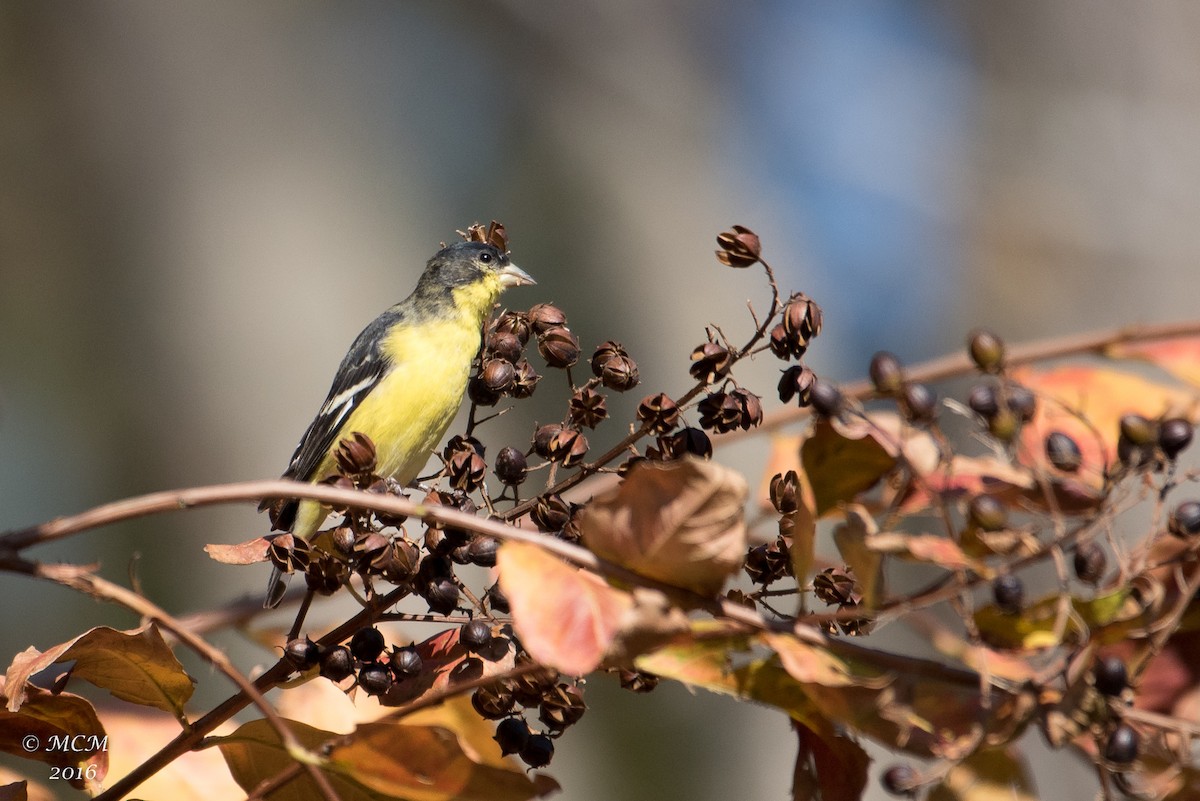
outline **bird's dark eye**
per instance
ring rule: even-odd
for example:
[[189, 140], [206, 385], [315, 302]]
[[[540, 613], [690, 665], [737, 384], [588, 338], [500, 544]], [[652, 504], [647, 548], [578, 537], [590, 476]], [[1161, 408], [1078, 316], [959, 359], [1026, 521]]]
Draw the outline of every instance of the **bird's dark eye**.
[[491, 262], [493, 258], [492, 254], [486, 251], [480, 253], [479, 258], [481, 262], [486, 264]]

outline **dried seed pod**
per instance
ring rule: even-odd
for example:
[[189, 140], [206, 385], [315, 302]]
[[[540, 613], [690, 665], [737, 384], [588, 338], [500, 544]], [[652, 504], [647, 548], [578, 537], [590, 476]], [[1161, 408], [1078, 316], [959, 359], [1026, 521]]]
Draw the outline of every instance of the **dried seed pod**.
[[560, 432], [562, 429], [562, 425], [552, 423], [543, 425], [537, 428], [532, 439], [533, 452], [542, 458], [549, 459], [550, 449], [550, 444]]
[[471, 402], [478, 406], [489, 407], [496, 405], [501, 398], [501, 394], [490, 389], [480, 375], [474, 375], [469, 379], [467, 387], [467, 395]]
[[1044, 446], [1046, 457], [1056, 469], [1070, 473], [1076, 472], [1081, 468], [1083, 458], [1080, 448], [1073, 438], [1061, 432], [1056, 431], [1049, 434], [1045, 441]]
[[530, 397], [534, 392], [541, 377], [527, 360], [523, 358], [516, 363], [513, 383], [509, 391], [512, 397], [519, 399]]
[[1184, 418], [1171, 418], [1162, 421], [1159, 426], [1158, 445], [1167, 459], [1174, 459], [1191, 443], [1193, 436], [1193, 427], [1190, 421]]
[[550, 442], [548, 449], [548, 459], [553, 462], [559, 462], [565, 467], [573, 467], [582, 461], [588, 450], [588, 442], [581, 432], [575, 429], [567, 428], [562, 428]]
[[454, 581], [448, 578], [439, 578], [426, 583], [418, 589], [418, 593], [426, 602], [430, 610], [436, 614], [448, 615], [458, 607], [459, 590]]
[[619, 684], [624, 689], [636, 693], [647, 693], [652, 691], [658, 686], [659, 677], [649, 673], [621, 668], [619, 672]]
[[543, 695], [539, 708], [539, 720], [551, 731], [561, 731], [577, 723], [587, 709], [582, 694], [577, 686], [560, 683]]
[[991, 420], [999, 411], [999, 403], [995, 388], [990, 384], [979, 384], [972, 387], [968, 395], [967, 404], [970, 408], [982, 417]]
[[692, 364], [689, 371], [692, 376], [698, 380], [710, 382], [723, 375], [732, 363], [732, 355], [728, 349], [714, 342], [707, 342], [694, 349], [691, 355]]
[[700, 424], [702, 428], [715, 430], [721, 434], [738, 428], [741, 420], [741, 408], [737, 400], [729, 394], [722, 392], [713, 392], [700, 401], [697, 408], [700, 413]]
[[1076, 576], [1082, 581], [1089, 584], [1096, 584], [1105, 573], [1107, 558], [1104, 550], [1098, 543], [1091, 542], [1078, 545], [1073, 558], [1073, 565]]
[[504, 614], [508, 614], [510, 611], [509, 601], [497, 582], [490, 587], [485, 594], [484, 599], [486, 601], [489, 611]]
[[528, 726], [523, 717], [507, 717], [499, 723], [494, 737], [500, 748], [502, 755], [519, 754], [527, 747], [531, 734]]
[[968, 338], [968, 348], [971, 359], [982, 373], [995, 373], [1000, 371], [1004, 364], [1005, 348], [1003, 341], [996, 334], [984, 329], [975, 329]]
[[481, 486], [486, 476], [487, 467], [486, 462], [480, 455], [473, 450], [459, 450], [454, 452], [446, 464], [446, 469], [450, 484], [454, 489], [469, 492], [474, 490]]
[[538, 351], [549, 366], [562, 369], [570, 367], [577, 362], [580, 350], [578, 338], [565, 327], [553, 327], [546, 330], [538, 335]]
[[389, 658], [389, 664], [393, 673], [400, 679], [414, 677], [421, 674], [423, 667], [423, 660], [417, 648], [412, 645], [401, 647], [394, 647]]
[[763, 412], [761, 402], [761, 397], [743, 388], [738, 388], [729, 394], [738, 405], [739, 411], [738, 427], [744, 430], [759, 426], [763, 419]]
[[354, 659], [348, 648], [344, 646], [335, 646], [324, 651], [320, 657], [320, 675], [334, 682], [340, 682], [352, 675], [354, 668]]
[[869, 368], [869, 375], [875, 389], [879, 394], [887, 396], [894, 395], [900, 392], [904, 383], [904, 372], [900, 361], [894, 354], [884, 351], [879, 351], [872, 357]]
[[375, 662], [370, 662], [361, 666], [358, 675], [358, 684], [368, 695], [379, 696], [386, 694], [394, 682], [392, 675], [385, 665]]
[[775, 510], [782, 515], [793, 514], [799, 507], [799, 478], [796, 470], [790, 470], [785, 474], [775, 474], [770, 481], [770, 500]]
[[509, 361], [499, 358], [491, 358], [484, 361], [479, 373], [479, 378], [490, 393], [503, 394], [511, 388], [515, 380], [516, 372], [514, 365]]
[[745, 268], [754, 264], [759, 260], [761, 252], [761, 243], [758, 236], [752, 231], [744, 226], [734, 225], [732, 231], [723, 232], [717, 236], [716, 242], [721, 249], [716, 251], [716, 256], [719, 262], [727, 266], [738, 268]]
[[687, 427], [671, 435], [661, 435], [656, 439], [663, 460], [671, 460], [679, 458], [688, 453], [705, 458], [712, 458], [712, 446], [711, 441], [705, 433], [699, 429]]
[[332, 595], [342, 587], [349, 578], [350, 573], [347, 564], [327, 553], [318, 553], [305, 570], [305, 577], [308, 588], [321, 595]]
[[528, 315], [522, 312], [506, 311], [497, 319], [494, 329], [497, 333], [510, 333], [516, 336], [522, 347], [528, 343], [532, 332], [532, 328]]
[[835, 417], [841, 414], [845, 405], [845, 400], [841, 391], [834, 385], [818, 378], [812, 384], [809, 389], [809, 398], [814, 411], [825, 417]]
[[488, 720], [499, 720], [508, 716], [514, 709], [515, 701], [510, 690], [502, 684], [494, 684], [477, 688], [473, 693], [471, 699], [472, 706], [481, 717]]
[[416, 544], [406, 539], [400, 539], [392, 541], [383, 552], [384, 557], [375, 559], [373, 563], [384, 577], [393, 583], [399, 584], [408, 581], [417, 574], [420, 562], [420, 550]]
[[565, 327], [567, 323], [566, 315], [559, 307], [546, 303], [531, 306], [527, 314], [527, 319], [534, 332], [540, 336], [551, 329]]
[[499, 358], [514, 364], [521, 358], [523, 351], [523, 344], [517, 334], [510, 331], [494, 330], [487, 338], [485, 349], [486, 353], [495, 358]]
[[368, 476], [374, 473], [376, 466], [376, 448], [370, 437], [360, 432], [353, 432], [350, 436], [340, 440], [335, 455], [338, 470], [341, 474], [349, 477], [358, 476]]
[[1037, 399], [1035, 394], [1026, 387], [1018, 384], [1009, 384], [1006, 388], [1006, 405], [1018, 418], [1023, 423], [1030, 422], [1035, 415], [1037, 407]]
[[[795, 293], [788, 299], [782, 311], [782, 346], [788, 355], [797, 358], [802, 357], [812, 339], [819, 335], [822, 325], [823, 314], [819, 306], [803, 293]], [[781, 347], [775, 343], [776, 336], [772, 331], [772, 350]]]
[[531, 518], [540, 531], [554, 533], [562, 530], [570, 523], [571, 513], [571, 506], [558, 495], [539, 496], [531, 512]]
[[780, 401], [788, 404], [794, 397], [800, 407], [807, 407], [811, 402], [811, 391], [817, 379], [815, 373], [805, 365], [793, 365], [783, 372], [777, 388]]
[[501, 482], [508, 486], [516, 486], [522, 484], [526, 478], [527, 462], [525, 454], [513, 447], [509, 446], [501, 449], [497, 455], [494, 472]]
[[570, 421], [574, 425], [581, 428], [593, 428], [608, 416], [605, 397], [593, 389], [585, 386], [575, 392], [568, 403]]
[[910, 422], [918, 424], [928, 424], [936, 417], [937, 407], [937, 394], [928, 385], [914, 382], [906, 382], [901, 392], [901, 405], [906, 417]]
[[355, 657], [361, 661], [367, 662], [376, 660], [383, 651], [386, 645], [384, 635], [376, 627], [364, 627], [356, 631], [351, 640], [350, 651]]
[[636, 414], [639, 421], [650, 425], [651, 430], [660, 434], [668, 433], [678, 425], [679, 413], [678, 405], [663, 392], [658, 394], [645, 397], [638, 406]]
[[309, 637], [305, 636], [288, 641], [285, 645], [283, 652], [285, 658], [297, 671], [304, 671], [318, 663], [320, 656], [320, 648]]

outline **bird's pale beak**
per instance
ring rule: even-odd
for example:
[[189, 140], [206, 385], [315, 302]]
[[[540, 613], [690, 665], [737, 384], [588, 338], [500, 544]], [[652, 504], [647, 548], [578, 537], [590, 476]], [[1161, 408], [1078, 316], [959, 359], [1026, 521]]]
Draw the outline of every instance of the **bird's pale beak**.
[[537, 282], [527, 273], [514, 264], [510, 262], [498, 272], [502, 288], [507, 287], [527, 285], [533, 285]]

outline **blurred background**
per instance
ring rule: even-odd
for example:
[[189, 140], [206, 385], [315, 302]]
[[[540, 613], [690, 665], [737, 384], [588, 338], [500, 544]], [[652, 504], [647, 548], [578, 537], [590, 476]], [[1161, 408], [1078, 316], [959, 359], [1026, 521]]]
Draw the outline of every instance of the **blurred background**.
[[[437, 246], [473, 221], [506, 223], [515, 260], [540, 282], [505, 297], [513, 308], [551, 300], [564, 307], [586, 351], [605, 339], [621, 340], [638, 360], [646, 393], [687, 387], [687, 355], [711, 322], [740, 340], [751, 330], [745, 302], [765, 310], [769, 295], [759, 272], [722, 269], [712, 256], [715, 234], [737, 222], [757, 230], [784, 289], [805, 290], [825, 308], [825, 331], [807, 361], [834, 381], [862, 377], [871, 352], [885, 347], [911, 362], [961, 347], [968, 328], [986, 325], [1012, 341], [1195, 315], [1200, 221], [1200, 6], [1186, 2], [817, 2], [384, 2], [183, 4], [14, 0], [0, 5], [0, 531], [145, 491], [278, 476], [354, 335], [384, 307], [404, 296]], [[552, 768], [569, 799], [784, 798], [795, 747], [783, 715], [670, 686], [636, 698], [597, 678], [588, 689], [592, 712], [561, 742]], [[215, 565], [201, 552], [204, 542], [237, 542], [265, 533], [265, 520], [241, 506], [116, 526], [33, 552], [38, 558], [102, 561], [105, 575], [124, 581], [133, 570], [150, 597], [180, 615], [261, 590], [267, 571]], [[31, 644], [43, 649], [98, 623], [127, 627], [137, 621], [54, 588], [7, 576], [0, 580], [0, 662]], [[524, 442], [534, 420], [560, 417], [561, 379], [543, 381], [540, 401], [493, 428], [494, 441]], [[1043, 797], [1091, 797], [1095, 778], [1062, 756], [1035, 774]], [[717, 455], [753, 474], [770, 444], [760, 437]], [[220, 642], [245, 666], [271, 657], [234, 635]], [[769, 398], [779, 368], [761, 358], [747, 376]], [[192, 661], [205, 689], [198, 705], [225, 697], [222, 681]]]

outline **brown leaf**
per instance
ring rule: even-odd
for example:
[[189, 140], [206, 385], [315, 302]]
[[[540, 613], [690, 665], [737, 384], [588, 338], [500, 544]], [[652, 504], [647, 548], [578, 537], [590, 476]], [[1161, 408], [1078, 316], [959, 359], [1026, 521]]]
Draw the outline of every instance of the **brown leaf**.
[[[82, 697], [66, 692], [54, 694], [33, 685], [27, 685], [22, 688], [24, 699], [17, 712], [6, 708], [0, 709], [0, 751], [62, 768], [71, 767], [90, 768], [93, 775], [88, 781], [71, 781], [72, 786], [98, 788], [104, 781], [108, 767], [108, 756], [106, 732], [92, 704]], [[6, 682], [0, 685], [0, 693], [6, 694]]]
[[896, 466], [896, 457], [900, 450], [895, 440], [878, 432], [865, 424], [845, 426], [826, 420], [818, 420], [800, 445], [800, 460], [803, 471], [812, 489], [817, 517], [823, 516], [833, 510], [840, 503], [854, 500], [858, 495], [872, 488]]
[[748, 491], [746, 482], [739, 474], [710, 461], [687, 457], [677, 461], [664, 463], [640, 462], [634, 466], [616, 490], [593, 500], [582, 514], [581, 530], [584, 543], [598, 555], [649, 578], [709, 596], [718, 593], [730, 575], [740, 569], [748, 544], [743, 510]]
[[538, 662], [573, 676], [585, 675], [597, 667], [612, 644], [634, 602], [630, 594], [613, 588], [594, 575], [568, 565], [534, 545], [507, 541], [497, 551], [497, 566], [501, 588], [509, 602], [515, 630], [525, 648]]
[[258, 537], [251, 540], [232, 545], [224, 544], [207, 544], [204, 548], [205, 552], [214, 560], [220, 563], [234, 565], [245, 565], [259, 563], [267, 561], [272, 538], [266, 537]]
[[119, 699], [164, 710], [182, 719], [185, 705], [193, 692], [195, 682], [185, 671], [163, 639], [156, 626], [152, 624], [130, 631], [119, 631], [106, 627], [98, 627], [42, 653], [31, 647], [14, 659], [7, 672], [6, 682], [11, 691], [8, 701], [9, 711], [16, 711], [22, 704], [29, 678], [53, 664], [74, 661], [72, 675], [108, 690]]
[[865, 546], [877, 552], [904, 555], [916, 561], [936, 565], [949, 570], [967, 569], [990, 578], [993, 571], [988, 565], [965, 554], [959, 545], [947, 537], [929, 534], [909, 534], [898, 532], [881, 532], [867, 536]]
[[805, 801], [819, 796], [812, 790], [817, 790], [822, 801], [859, 801], [867, 782], [870, 757], [853, 739], [837, 733], [828, 723], [815, 730], [797, 721], [793, 721], [793, 727], [797, 734], [799, 746], [792, 791], [793, 801]]
[[846, 521], [835, 528], [833, 536], [839, 551], [848, 566], [853, 570], [861, 595], [861, 605], [868, 610], [877, 608], [883, 592], [883, 556], [867, 544], [867, 539], [879, 533], [875, 521], [861, 505], [853, 504], [845, 508]]

